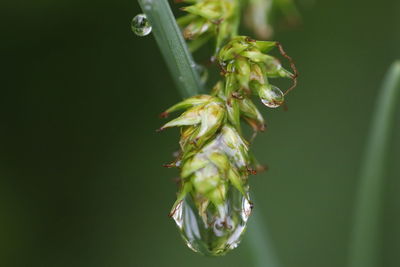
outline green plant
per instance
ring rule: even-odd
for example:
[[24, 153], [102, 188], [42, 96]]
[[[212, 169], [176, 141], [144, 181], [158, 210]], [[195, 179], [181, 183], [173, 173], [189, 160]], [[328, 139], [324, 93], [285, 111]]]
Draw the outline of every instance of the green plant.
[[[264, 127], [263, 119], [249, 97], [251, 93], [256, 93], [267, 106], [275, 107], [283, 103], [285, 94], [277, 90], [269, 84], [268, 78], [277, 77], [292, 78], [296, 84], [296, 69], [291, 73], [284, 69], [274, 58], [267, 54], [271, 48], [278, 47], [283, 55], [291, 61], [278, 43], [256, 41], [244, 36], [237, 36], [238, 16], [242, 7], [247, 6], [251, 27], [257, 26], [260, 19], [255, 12], [267, 2], [281, 3], [285, 10], [293, 13], [298, 18], [296, 8], [285, 6], [289, 1], [272, 0], [268, 1], [250, 0], [241, 2], [231, 1], [184, 1], [195, 5], [183, 9], [191, 13], [178, 20], [189, 43], [190, 50], [195, 51], [211, 40], [215, 40], [214, 61], [220, 68], [223, 77], [214, 87], [210, 95], [197, 95], [201, 87], [195, 64], [185, 44], [166, 1], [139, 0], [155, 29], [155, 36], [178, 85], [184, 97], [190, 97], [167, 110], [163, 116], [180, 109], [188, 109], [180, 117], [164, 125], [161, 129], [177, 126], [182, 127], [180, 141], [182, 152], [176, 161], [169, 165], [181, 168], [181, 188], [171, 213], [180, 228], [187, 243], [193, 250], [212, 255], [222, 255], [237, 245], [236, 240], [233, 246], [229, 247], [226, 232], [222, 231], [222, 235], [216, 238], [204, 223], [210, 217], [219, 219], [219, 230], [239, 229], [239, 238], [245, 227], [248, 214], [251, 208], [248, 193], [248, 174], [254, 172], [258, 165], [249, 150], [249, 143], [243, 136], [240, 117], [250, 125], [255, 132], [262, 131]], [[396, 62], [392, 67], [385, 81], [377, 107], [361, 175], [361, 184], [357, 200], [354, 229], [350, 250], [350, 267], [378, 266], [379, 249], [379, 227], [381, 193], [384, 174], [384, 163], [395, 106], [398, 96], [400, 84], [400, 63]], [[254, 246], [256, 264], [263, 267], [267, 261], [263, 256], [264, 250], [270, 250], [269, 243], [262, 240], [259, 235], [251, 235]], [[203, 9], [202, 2], [218, 4], [214, 13]], [[236, 207], [247, 214], [244, 218], [227, 206]], [[222, 11], [227, 11], [221, 21], [217, 13]], [[270, 260], [269, 265], [277, 266], [276, 260]], [[263, 230], [257, 222], [257, 231]], [[197, 236], [193, 224], [198, 228]], [[232, 23], [224, 25], [224, 20]]]
[[380, 230], [382, 214], [383, 198], [383, 190], [385, 178], [386, 161], [390, 142], [390, 138], [394, 124], [394, 118], [397, 104], [400, 97], [400, 61], [395, 61], [386, 75], [379, 97], [377, 101], [369, 135], [361, 168], [359, 188], [356, 200], [354, 226], [350, 244], [349, 267], [372, 267], [379, 266], [380, 248]]
[[[201, 0], [196, 1], [182, 1], [192, 4], [182, 9], [190, 13], [179, 20], [185, 37], [190, 40], [191, 51], [197, 49], [210, 40], [215, 39], [215, 52], [212, 59], [220, 68], [222, 79], [216, 83], [211, 93], [189, 97], [161, 114], [166, 118], [171, 112], [186, 110], [177, 118], [165, 124], [160, 130], [172, 127], [181, 127], [180, 152], [176, 160], [167, 167], [179, 167], [181, 174], [180, 187], [177, 199], [170, 214], [175, 220], [188, 246], [195, 251], [208, 255], [223, 255], [238, 245], [244, 232], [252, 207], [249, 195], [248, 176], [263, 169], [249, 150], [250, 143], [242, 133], [241, 122], [245, 121], [256, 133], [265, 130], [264, 120], [252, 100], [252, 94], [258, 95], [264, 105], [274, 109], [284, 103], [284, 96], [296, 85], [297, 71], [291, 59], [284, 51], [280, 43], [268, 41], [257, 41], [248, 37], [237, 35], [241, 11], [241, 2], [236, 0]], [[140, 3], [155, 30], [156, 41], [163, 46], [162, 51], [168, 62], [173, 57], [169, 64], [184, 95], [193, 95], [192, 89], [198, 85], [198, 76], [194, 73], [195, 65], [183, 42], [178, 29], [172, 21], [163, 19], [172, 16], [165, 1], [157, 1], [141, 0]], [[295, 84], [284, 93], [268, 81], [273, 78], [291, 78]], [[287, 71], [276, 58], [268, 54], [275, 47], [289, 61], [294, 73]], [[189, 85], [191, 89], [187, 89], [185, 84]], [[172, 46], [176, 42], [180, 43], [176, 46]]]

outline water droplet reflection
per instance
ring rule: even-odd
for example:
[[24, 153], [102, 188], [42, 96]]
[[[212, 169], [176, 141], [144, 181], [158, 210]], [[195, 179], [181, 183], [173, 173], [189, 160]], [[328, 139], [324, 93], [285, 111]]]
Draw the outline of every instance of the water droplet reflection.
[[196, 207], [193, 198], [190, 194], [178, 205], [172, 217], [175, 221], [187, 246], [196, 252], [210, 256], [220, 256], [237, 247], [246, 228], [247, 221], [251, 213], [252, 206], [246, 198], [237, 190], [232, 185], [228, 193], [226, 201], [217, 207], [210, 203], [205, 203], [200, 207]]
[[266, 106], [272, 108], [276, 108], [280, 106], [284, 103], [284, 95], [283, 93], [278, 87], [271, 85], [271, 87], [260, 90], [259, 95], [261, 99], [261, 102]]
[[151, 33], [152, 29], [152, 27], [149, 22], [146, 15], [144, 14], [137, 14], [132, 20], [131, 24], [131, 28], [134, 33], [139, 36], [145, 36]]

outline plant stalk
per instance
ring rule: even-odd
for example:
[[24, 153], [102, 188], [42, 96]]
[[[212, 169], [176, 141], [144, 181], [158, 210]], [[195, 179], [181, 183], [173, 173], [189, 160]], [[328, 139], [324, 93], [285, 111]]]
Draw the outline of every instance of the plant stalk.
[[349, 267], [380, 267], [380, 260], [381, 222], [383, 201], [384, 197], [383, 192], [385, 181], [385, 170], [390, 138], [394, 124], [396, 106], [400, 101], [400, 61], [396, 61], [391, 67], [386, 75], [375, 109], [370, 131], [370, 135], [367, 142], [365, 157], [362, 164], [361, 169], [358, 194], [356, 200], [354, 226], [350, 242]]
[[195, 63], [189, 51], [174, 17], [169, 4], [167, 0], [138, 0], [139, 3], [143, 11], [146, 15], [153, 29], [153, 34], [171, 73], [175, 83], [180, 91], [182, 97], [186, 98], [198, 94], [202, 91], [202, 87]]

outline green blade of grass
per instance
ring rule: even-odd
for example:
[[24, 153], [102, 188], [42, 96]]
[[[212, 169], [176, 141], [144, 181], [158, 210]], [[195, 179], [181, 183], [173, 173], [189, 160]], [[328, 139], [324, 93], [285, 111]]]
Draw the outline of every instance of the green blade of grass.
[[[253, 212], [252, 217], [249, 223], [249, 227], [247, 235], [244, 241], [250, 249], [250, 254], [252, 258], [253, 263], [255, 267], [278, 267], [279, 263], [272, 244], [270, 240], [269, 235], [268, 228], [264, 222], [265, 221], [260, 210], [257, 207]], [[253, 196], [253, 201], [255, 201]]]
[[[178, 87], [183, 97], [189, 97], [198, 94], [202, 89], [201, 83], [197, 73], [194, 67], [194, 62], [185, 42], [177, 25], [175, 19], [168, 3], [166, 0], [138, 0], [141, 7], [147, 16], [153, 28], [153, 32], [156, 40]], [[270, 242], [261, 219], [256, 213], [252, 221], [252, 229], [249, 235], [248, 243], [251, 248], [254, 266], [259, 267], [277, 267], [275, 256]]]
[[153, 28], [153, 33], [156, 41], [162, 53], [174, 80], [174, 81], [183, 97], [188, 97], [197, 94], [202, 91], [202, 87], [198, 73], [194, 62], [181, 33], [167, 0], [137, 0]]
[[394, 125], [394, 120], [396, 104], [400, 102], [400, 61], [396, 61], [389, 70], [386, 76], [376, 104], [375, 111], [366, 148], [365, 155], [361, 168], [358, 196], [356, 196], [356, 201], [354, 222], [354, 226], [350, 242], [349, 267], [378, 267], [380, 254], [380, 220], [382, 211], [384, 179], [385, 173], [385, 160], [387, 156], [391, 131]]

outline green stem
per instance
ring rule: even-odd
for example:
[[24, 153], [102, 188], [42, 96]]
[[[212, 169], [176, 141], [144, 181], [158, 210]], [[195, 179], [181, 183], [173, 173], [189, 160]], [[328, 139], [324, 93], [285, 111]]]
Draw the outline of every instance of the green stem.
[[198, 73], [196, 69], [196, 65], [187, 47], [167, 0], [137, 0], [153, 28], [153, 34], [177, 86], [181, 94], [185, 98], [197, 94], [202, 91], [202, 87]]
[[373, 119], [367, 144], [365, 157], [362, 164], [359, 189], [356, 201], [356, 205], [354, 227], [350, 244], [349, 267], [375, 267], [382, 266], [379, 264], [380, 250], [380, 223], [382, 212], [383, 193], [385, 170], [385, 166], [392, 129], [394, 125], [394, 120], [396, 104], [400, 101], [400, 61], [396, 61], [391, 67], [385, 78], [375, 109], [375, 113]]

